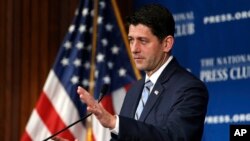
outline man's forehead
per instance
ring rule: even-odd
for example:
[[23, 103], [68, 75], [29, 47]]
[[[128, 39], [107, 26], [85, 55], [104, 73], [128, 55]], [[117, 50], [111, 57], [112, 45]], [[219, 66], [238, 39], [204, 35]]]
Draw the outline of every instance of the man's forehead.
[[131, 36], [142, 36], [145, 35], [143, 36], [150, 35], [152, 34], [151, 30], [148, 26], [140, 24], [136, 25], [131, 25], [129, 26], [128, 35]]

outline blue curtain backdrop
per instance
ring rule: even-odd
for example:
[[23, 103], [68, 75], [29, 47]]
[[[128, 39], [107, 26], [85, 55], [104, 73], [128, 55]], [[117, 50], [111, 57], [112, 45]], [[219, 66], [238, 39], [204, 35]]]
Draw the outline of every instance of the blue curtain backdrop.
[[231, 124], [250, 124], [250, 25], [250, 0], [202, 0], [204, 1], [196, 0], [136, 0], [134, 4], [136, 8], [148, 3], [158, 3], [164, 5], [170, 9], [174, 15], [176, 26], [174, 53], [180, 63], [203, 81], [205, 82], [209, 90], [210, 96], [208, 108], [208, 111], [205, 122], [205, 128], [203, 136], [203, 141], [229, 141], [229, 128]]

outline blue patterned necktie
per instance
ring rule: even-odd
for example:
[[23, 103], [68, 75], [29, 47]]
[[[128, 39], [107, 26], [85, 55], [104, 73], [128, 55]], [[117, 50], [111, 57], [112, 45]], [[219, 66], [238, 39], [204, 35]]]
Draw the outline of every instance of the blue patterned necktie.
[[135, 119], [138, 120], [142, 112], [148, 98], [150, 93], [150, 89], [153, 85], [153, 84], [149, 79], [144, 85], [143, 91], [141, 97], [141, 98], [138, 105], [135, 115]]

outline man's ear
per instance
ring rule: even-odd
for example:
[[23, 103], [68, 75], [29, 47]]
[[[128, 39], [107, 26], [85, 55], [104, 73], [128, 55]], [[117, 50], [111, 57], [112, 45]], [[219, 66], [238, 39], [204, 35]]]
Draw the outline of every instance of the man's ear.
[[172, 46], [173, 48], [174, 41], [174, 37], [170, 35], [166, 37], [163, 39], [163, 47], [164, 45], [163, 51], [167, 53], [171, 52]]

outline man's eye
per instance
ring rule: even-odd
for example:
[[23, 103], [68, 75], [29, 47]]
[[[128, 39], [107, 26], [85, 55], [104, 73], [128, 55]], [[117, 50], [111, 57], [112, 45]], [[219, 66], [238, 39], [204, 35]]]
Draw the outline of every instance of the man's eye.
[[131, 43], [133, 42], [133, 39], [128, 39], [128, 42]]
[[142, 44], [146, 44], [148, 42], [145, 40], [141, 40], [141, 41]]

